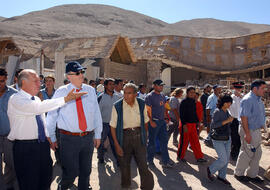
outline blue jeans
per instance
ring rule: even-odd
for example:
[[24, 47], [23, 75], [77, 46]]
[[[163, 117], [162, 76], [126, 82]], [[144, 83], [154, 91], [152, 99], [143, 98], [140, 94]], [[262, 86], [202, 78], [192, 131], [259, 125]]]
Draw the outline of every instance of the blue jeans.
[[167, 164], [169, 161], [168, 146], [167, 148], [168, 140], [168, 136], [166, 128], [166, 122], [163, 120], [162, 120], [155, 121], [155, 122], [157, 126], [155, 128], [151, 127], [150, 123], [147, 125], [149, 125], [148, 128], [149, 136], [148, 134], [149, 141], [148, 139], [147, 154], [147, 159], [149, 163], [152, 163], [153, 161], [154, 156], [156, 152], [156, 148], [155, 143], [156, 145], [156, 139], [158, 138], [160, 145], [160, 149], [162, 157], [162, 160], [163, 164]]
[[230, 137], [228, 141], [223, 141], [211, 140], [213, 141], [213, 145], [217, 153], [218, 157], [218, 159], [212, 163], [209, 167], [211, 174], [213, 174], [217, 171], [219, 171], [219, 172], [218, 176], [223, 179], [227, 178], [226, 177], [227, 170], [227, 166], [230, 158], [231, 144], [231, 139]]

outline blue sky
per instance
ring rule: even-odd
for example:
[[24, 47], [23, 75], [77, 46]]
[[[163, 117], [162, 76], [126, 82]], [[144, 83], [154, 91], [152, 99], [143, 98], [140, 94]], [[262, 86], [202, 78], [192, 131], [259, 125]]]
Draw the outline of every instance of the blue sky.
[[212, 18], [230, 21], [239, 21], [262, 24], [270, 24], [270, 13], [269, 9], [270, 5], [270, 0], [257, 0], [259, 1], [251, 0], [53, 0], [9, 0], [1, 2], [0, 11], [0, 16], [7, 17], [18, 16], [30, 12], [49, 8], [55, 6], [65, 4], [105, 4], [114, 6], [129, 10], [131, 10], [171, 23], [177, 22], [183, 20], [188, 20], [196, 18]]

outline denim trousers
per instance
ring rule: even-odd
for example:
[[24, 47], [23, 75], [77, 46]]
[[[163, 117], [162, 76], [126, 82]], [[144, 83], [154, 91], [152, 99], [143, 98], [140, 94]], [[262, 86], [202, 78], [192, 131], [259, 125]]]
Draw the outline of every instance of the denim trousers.
[[99, 159], [103, 160], [104, 158], [104, 152], [105, 154], [104, 147], [104, 142], [105, 142], [108, 136], [112, 152], [117, 162], [117, 157], [114, 145], [113, 139], [112, 137], [109, 123], [103, 123], [103, 128], [102, 132], [101, 143], [98, 149], [98, 159]]
[[163, 120], [156, 120], [158, 121], [153, 121], [155, 122], [157, 126], [154, 128], [149, 123], [148, 130], [149, 133], [148, 138], [147, 155], [147, 159], [149, 163], [152, 163], [153, 161], [154, 156], [156, 152], [155, 141], [156, 143], [156, 138], [158, 138], [160, 144], [160, 148], [162, 159], [163, 164], [167, 164], [169, 161], [168, 146], [168, 136], [166, 128], [166, 122]]
[[146, 159], [146, 145], [143, 145], [141, 141], [141, 131], [139, 127], [138, 129], [134, 130], [124, 130], [123, 135], [123, 143], [122, 147], [124, 154], [123, 156], [118, 156], [119, 162], [120, 162], [121, 178], [121, 184], [122, 188], [129, 188], [131, 184], [131, 177], [130, 166], [132, 157], [134, 157], [134, 159], [138, 167], [139, 172], [141, 181], [141, 185], [140, 189], [148, 190], [152, 190], [154, 185], [153, 174], [149, 171]]
[[217, 170], [219, 172], [218, 176], [223, 179], [227, 178], [226, 177], [227, 170], [227, 166], [229, 162], [230, 158], [231, 144], [231, 139], [230, 137], [228, 141], [222, 141], [212, 140], [213, 144], [214, 147], [217, 153], [218, 157], [218, 159], [212, 163], [209, 167], [211, 174], [215, 174]]
[[171, 119], [172, 123], [172, 124], [169, 125], [168, 130], [168, 138], [169, 140], [171, 136], [173, 133], [173, 142], [177, 142], [177, 138], [179, 133], [179, 122], [173, 119]]
[[76, 136], [61, 134], [60, 132], [60, 157], [62, 169], [62, 178], [59, 184], [58, 189], [64, 190], [70, 188], [73, 184], [74, 181], [77, 176], [79, 177], [78, 182], [78, 190], [87, 190], [89, 187], [89, 179], [91, 171], [92, 165], [92, 157], [94, 148], [94, 144], [93, 140], [94, 132], [90, 132], [90, 134], [83, 136]]

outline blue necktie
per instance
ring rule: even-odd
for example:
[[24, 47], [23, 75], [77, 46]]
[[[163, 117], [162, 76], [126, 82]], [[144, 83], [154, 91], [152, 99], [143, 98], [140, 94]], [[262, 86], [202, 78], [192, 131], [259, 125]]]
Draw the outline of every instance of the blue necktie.
[[[38, 127], [38, 141], [41, 142], [45, 142], [46, 137], [45, 134], [44, 128], [44, 124], [41, 118], [41, 115], [36, 115], [36, 120]], [[33, 100], [35, 100], [35, 97], [30, 98]]]

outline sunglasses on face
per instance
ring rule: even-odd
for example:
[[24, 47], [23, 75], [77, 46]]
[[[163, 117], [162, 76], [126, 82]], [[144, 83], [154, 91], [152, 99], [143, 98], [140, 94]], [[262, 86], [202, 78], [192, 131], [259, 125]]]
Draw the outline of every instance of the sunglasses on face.
[[85, 72], [86, 71], [82, 70], [80, 71], [79, 71], [75, 73], [70, 73], [67, 75], [76, 75], [77, 76], [81, 74], [85, 74]]

